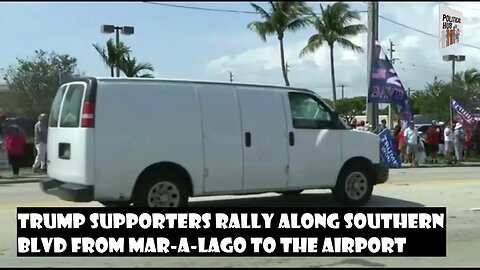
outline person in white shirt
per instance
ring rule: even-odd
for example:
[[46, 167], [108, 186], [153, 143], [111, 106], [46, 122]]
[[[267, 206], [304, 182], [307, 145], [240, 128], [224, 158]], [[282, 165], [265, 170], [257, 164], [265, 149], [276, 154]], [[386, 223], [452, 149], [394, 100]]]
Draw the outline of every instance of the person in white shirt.
[[413, 123], [409, 123], [409, 125], [407, 129], [405, 129], [404, 134], [405, 140], [407, 144], [407, 162], [415, 166], [417, 166], [418, 165], [417, 158], [419, 143], [419, 136], [418, 131], [415, 127]]
[[445, 144], [446, 160], [448, 164], [451, 164], [454, 151], [454, 132], [452, 128], [452, 124], [450, 121], [444, 131], [444, 140]]

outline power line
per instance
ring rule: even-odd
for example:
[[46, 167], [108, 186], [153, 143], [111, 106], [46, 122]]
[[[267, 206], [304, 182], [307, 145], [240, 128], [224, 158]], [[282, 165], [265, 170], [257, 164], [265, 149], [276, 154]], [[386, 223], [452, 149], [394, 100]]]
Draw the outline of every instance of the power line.
[[[439, 40], [440, 38], [439, 36], [423, 31], [418, 29], [395, 21], [379, 15], [379, 17], [394, 24], [396, 24], [403, 27], [429, 36], [435, 38]], [[459, 45], [477, 49], [480, 49], [480, 47], [467, 44], [463, 43], [459, 43]]]
[[[164, 3], [145, 1], [143, 3], [162, 6], [177, 8], [206, 11], [217, 12], [233, 13], [248, 14], [260, 14], [255, 11], [244, 11], [238, 10], [222, 9], [210, 8], [198, 7], [183, 5]], [[440, 38], [439, 36], [424, 31], [404, 24], [385, 17], [379, 14], [379, 17], [394, 24], [398, 25], [403, 27], [423, 34], [437, 39], [439, 40]], [[480, 47], [463, 43], [459, 43], [459, 45], [477, 49], [480, 49]], [[363, 11], [356, 11], [359, 13], [367, 13], [368, 11], [361, 10]]]
[[[163, 3], [146, 1], [142, 1], [143, 3], [155, 5], [170, 7], [187, 9], [198, 10], [206, 11], [219, 12], [233, 13], [248, 14], [259, 14], [258, 12], [254, 11], [249, 11], [233, 10], [225, 9], [207, 8], [190, 6], [174, 4]], [[357, 11], [360, 13], [365, 13], [369, 11], [367, 11]]]
[[143, 1], [143, 3], [147, 3], [148, 4], [164, 6], [178, 8], [207, 11], [218, 12], [238, 13], [249, 14], [258, 14], [257, 12], [253, 11], [242, 11], [236, 10], [218, 9], [208, 8], [189, 6], [182, 5], [163, 3], [153, 2], [147, 1]]
[[381, 15], [379, 15], [379, 17], [385, 20], [390, 22], [401, 26], [407, 28], [424, 34], [438, 39], [439, 37], [435, 35], [429, 33], [412, 27], [406, 25], [395, 21], [384, 17]]

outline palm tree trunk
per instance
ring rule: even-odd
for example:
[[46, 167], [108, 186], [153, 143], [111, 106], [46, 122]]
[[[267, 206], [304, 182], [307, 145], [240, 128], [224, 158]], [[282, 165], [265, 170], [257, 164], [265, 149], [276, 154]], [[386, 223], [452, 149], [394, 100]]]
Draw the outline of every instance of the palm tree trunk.
[[283, 37], [281, 40], [279, 37], [280, 47], [281, 63], [283, 75], [285, 82], [286, 86], [290, 86], [289, 79], [288, 81], [288, 76], [285, 63], [284, 47], [283, 42]]
[[336, 109], [336, 89], [334, 65], [334, 59], [333, 48], [333, 44], [331, 45], [329, 45], [330, 51], [330, 56], [331, 72], [332, 88], [333, 104], [333, 108]]
[[114, 67], [110, 67], [111, 71], [111, 77], [114, 77], [115, 73], [114, 75]]

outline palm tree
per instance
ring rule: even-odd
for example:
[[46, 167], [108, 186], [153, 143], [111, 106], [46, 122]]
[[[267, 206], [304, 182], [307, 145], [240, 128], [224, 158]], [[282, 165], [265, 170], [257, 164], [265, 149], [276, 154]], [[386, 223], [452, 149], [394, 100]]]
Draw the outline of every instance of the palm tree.
[[153, 75], [148, 73], [140, 75], [140, 72], [144, 70], [152, 71], [153, 73], [154, 69], [151, 64], [147, 63], [137, 63], [135, 57], [131, 58], [128, 54], [122, 61], [119, 66], [123, 73], [124, 72], [127, 77], [136, 77], [149, 78], [153, 78], [154, 76]]
[[275, 2], [269, 1], [270, 5], [270, 11], [268, 12], [261, 7], [253, 3], [250, 4], [256, 11], [262, 17], [263, 21], [256, 21], [252, 22], [247, 26], [250, 30], [254, 31], [261, 37], [264, 42], [266, 42], [266, 35], [276, 35], [280, 43], [280, 54], [282, 71], [286, 86], [290, 86], [287, 74], [284, 51], [284, 46], [283, 42], [285, 33], [287, 31], [295, 31], [304, 27], [309, 23], [308, 19], [305, 15], [311, 12], [310, 8], [303, 2]]
[[472, 87], [479, 86], [480, 84], [480, 73], [477, 69], [473, 68], [470, 68], [463, 72], [462, 72], [455, 74], [455, 80], [458, 81], [462, 81], [464, 82], [466, 87]]
[[342, 2], [338, 2], [332, 5], [328, 5], [325, 10], [320, 3], [321, 14], [318, 16], [312, 13], [311, 21], [317, 33], [310, 37], [305, 47], [300, 53], [300, 57], [301, 57], [309, 53], [313, 53], [325, 43], [327, 43], [330, 49], [330, 56], [331, 74], [333, 98], [333, 106], [335, 109], [336, 103], [336, 96], [334, 64], [334, 44], [338, 43], [341, 47], [358, 52], [363, 52], [363, 49], [350, 41], [349, 38], [365, 32], [367, 29], [365, 25], [361, 24], [349, 24], [353, 20], [360, 20], [360, 16], [358, 12], [351, 10], [348, 4]]
[[126, 46], [123, 42], [119, 42], [118, 47], [115, 44], [112, 38], [106, 42], [106, 48], [97, 44], [92, 45], [102, 58], [105, 63], [110, 69], [111, 73], [111, 77], [114, 77], [114, 69], [119, 66], [120, 62], [130, 53], [130, 47]]

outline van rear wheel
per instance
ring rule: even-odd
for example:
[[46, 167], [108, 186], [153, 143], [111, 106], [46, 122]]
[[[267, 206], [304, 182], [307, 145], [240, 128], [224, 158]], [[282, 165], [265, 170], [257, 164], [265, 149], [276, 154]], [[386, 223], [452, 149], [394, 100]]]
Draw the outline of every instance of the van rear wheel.
[[368, 169], [368, 167], [362, 164], [355, 164], [348, 167], [342, 171], [337, 182], [336, 186], [332, 190], [333, 195], [335, 200], [342, 205], [345, 206], [357, 207], [365, 205], [371, 198], [373, 190], [373, 177], [372, 173]]
[[157, 172], [147, 175], [145, 178], [139, 185], [138, 190], [133, 203], [137, 207], [149, 207], [153, 208], [158, 207], [184, 207], [188, 205], [188, 196], [187, 187], [183, 178], [174, 172]]

